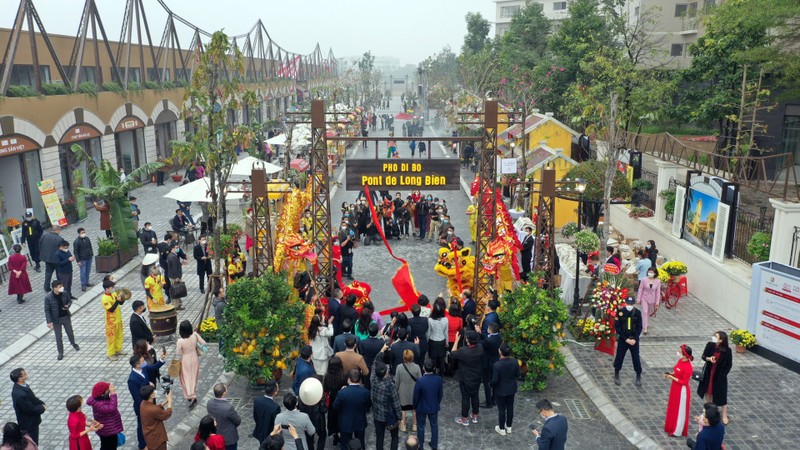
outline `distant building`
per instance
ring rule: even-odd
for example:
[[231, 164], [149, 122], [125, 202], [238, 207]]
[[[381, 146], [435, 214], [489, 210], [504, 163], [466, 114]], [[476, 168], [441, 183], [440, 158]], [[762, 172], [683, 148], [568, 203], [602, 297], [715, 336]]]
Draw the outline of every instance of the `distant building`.
[[511, 21], [514, 15], [524, 7], [531, 2], [540, 3], [543, 7], [543, 12], [546, 17], [554, 22], [554, 27], [562, 20], [568, 16], [568, 0], [492, 0], [496, 5], [495, 22], [495, 30], [496, 36], [501, 36], [509, 29]]

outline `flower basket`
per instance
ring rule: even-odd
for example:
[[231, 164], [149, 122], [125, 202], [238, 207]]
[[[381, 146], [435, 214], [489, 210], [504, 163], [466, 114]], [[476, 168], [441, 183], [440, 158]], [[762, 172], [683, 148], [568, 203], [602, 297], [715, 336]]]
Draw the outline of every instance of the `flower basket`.
[[600, 245], [600, 240], [598, 236], [592, 231], [587, 229], [588, 230], [582, 230], [574, 234], [575, 238], [575, 245], [579, 253], [583, 253], [587, 254], [598, 249]]
[[683, 263], [677, 260], [667, 262], [660, 267], [658, 277], [662, 283], [667, 283], [672, 282], [677, 277], [679, 277], [688, 273], [688, 267]]
[[198, 333], [202, 336], [205, 341], [210, 342], [218, 342], [218, 326], [215, 317], [209, 317], [204, 320], [200, 325], [198, 329]]
[[629, 217], [637, 219], [642, 218], [648, 218], [654, 216], [654, 212], [648, 208], [644, 207], [633, 207], [629, 213]]
[[[736, 351], [739, 353], [744, 353], [746, 349], [757, 345], [757, 342], [755, 336], [747, 330], [739, 329], [731, 332], [730, 337], [732, 343], [736, 345]], [[740, 351], [739, 347], [743, 347]]]

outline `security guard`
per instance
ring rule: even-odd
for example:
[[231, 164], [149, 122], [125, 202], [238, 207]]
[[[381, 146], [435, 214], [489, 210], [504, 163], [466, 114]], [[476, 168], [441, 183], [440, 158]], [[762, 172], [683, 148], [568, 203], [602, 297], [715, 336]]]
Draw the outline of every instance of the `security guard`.
[[641, 374], [642, 370], [639, 352], [639, 338], [642, 331], [642, 320], [641, 311], [634, 307], [635, 301], [633, 297], [626, 298], [626, 306], [618, 310], [617, 319], [615, 326], [618, 336], [617, 349], [614, 364], [615, 372], [614, 381], [617, 386], [621, 385], [619, 374], [622, 367], [626, 352], [630, 350], [634, 368], [636, 375], [636, 386], [641, 386]]

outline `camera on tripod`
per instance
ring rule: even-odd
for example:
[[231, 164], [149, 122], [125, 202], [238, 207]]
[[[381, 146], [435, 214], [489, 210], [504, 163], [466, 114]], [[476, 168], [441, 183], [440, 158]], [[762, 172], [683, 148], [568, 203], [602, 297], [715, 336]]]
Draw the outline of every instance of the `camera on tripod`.
[[163, 376], [161, 380], [162, 380], [162, 388], [163, 392], [165, 395], [170, 393], [174, 380], [169, 376]]

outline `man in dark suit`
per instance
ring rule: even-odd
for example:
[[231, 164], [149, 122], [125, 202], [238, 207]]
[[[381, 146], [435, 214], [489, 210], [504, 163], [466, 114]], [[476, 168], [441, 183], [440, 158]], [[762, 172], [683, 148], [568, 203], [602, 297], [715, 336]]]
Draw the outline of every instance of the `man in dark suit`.
[[255, 425], [253, 436], [260, 444], [272, 433], [275, 423], [275, 418], [281, 410], [280, 406], [275, 402], [274, 397], [278, 394], [279, 388], [279, 383], [274, 380], [268, 380], [265, 386], [265, 396], [254, 399], [253, 414]]
[[367, 389], [360, 385], [361, 375], [358, 369], [353, 369], [348, 374], [348, 385], [340, 390], [333, 404], [332, 409], [338, 416], [340, 435], [340, 446], [341, 450], [348, 450], [350, 440], [354, 437], [360, 441], [362, 449], [366, 448], [365, 443], [365, 431], [367, 424], [366, 414], [371, 405], [370, 393]]
[[434, 374], [435, 365], [431, 359], [425, 361], [424, 366], [424, 372], [422, 377], [416, 381], [413, 393], [413, 405], [416, 412], [418, 429], [417, 432], [417, 437], [420, 444], [424, 444], [425, 438], [425, 430], [426, 418], [429, 422], [431, 427], [431, 434], [430, 447], [435, 450], [438, 446], [438, 415], [443, 397], [443, 382], [442, 377]]
[[374, 322], [370, 324], [368, 329], [369, 335], [367, 339], [358, 342], [358, 351], [364, 358], [367, 367], [371, 367], [377, 355], [380, 353], [385, 341], [377, 336], [379, 331], [377, 324]]
[[506, 344], [502, 344], [499, 350], [500, 360], [494, 363], [491, 382], [493, 388], [495, 400], [497, 404], [498, 410], [499, 425], [495, 427], [495, 431], [502, 436], [511, 433], [512, 429], [514, 398], [517, 391], [517, 380], [520, 375], [520, 368], [517, 359], [510, 356], [511, 352], [510, 348]]
[[[176, 241], [171, 241], [169, 245], [170, 251], [166, 259], [167, 265], [167, 276], [169, 280], [169, 286], [171, 286], [177, 282], [182, 280], [182, 259], [179, 254], [180, 250], [180, 244]], [[181, 299], [173, 298], [171, 300], [173, 305], [175, 305], [176, 310], [183, 310]]]
[[157, 244], [158, 244], [156, 232], [152, 230], [152, 225], [149, 221], [144, 224], [144, 227], [139, 236], [140, 241], [143, 246], [144, 253], [158, 253]]
[[53, 225], [51, 230], [42, 235], [39, 241], [39, 245], [41, 261], [45, 261], [44, 292], [50, 292], [52, 275], [56, 272], [56, 265], [57, 261], [56, 257], [56, 253], [59, 249], [60, 244], [63, 239], [60, 235], [61, 227], [57, 225]]
[[499, 350], [502, 344], [502, 339], [499, 333], [499, 324], [496, 322], [491, 322], [488, 328], [488, 336], [482, 339], [481, 344], [484, 349], [484, 357], [483, 380], [486, 402], [482, 407], [489, 408], [494, 408], [495, 400], [491, 383], [493, 375], [493, 369], [495, 364], [499, 359]]
[[352, 336], [356, 338], [357, 345], [360, 339], [352, 333], [352, 329], [354, 322], [349, 319], [346, 319], [342, 321], [341, 329], [342, 333], [334, 337], [333, 350], [335, 354], [346, 349], [345, 340], [348, 336]]
[[[394, 377], [397, 368], [403, 361], [403, 354], [405, 350], [411, 350], [414, 355], [414, 360], [418, 359], [420, 352], [419, 347], [417, 343], [408, 342], [408, 331], [404, 328], [398, 328], [396, 335], [398, 340], [391, 344], [389, 353], [389, 361], [383, 361], [391, 364], [391, 373]], [[414, 342], [419, 342], [418, 337]]]
[[193, 256], [197, 263], [197, 273], [199, 280], [200, 293], [205, 293], [205, 280], [206, 276], [210, 276], [212, 273], [212, 262], [208, 252], [207, 238], [204, 234], [199, 237], [198, 243], [193, 247]]
[[642, 331], [642, 321], [641, 310], [634, 308], [635, 300], [633, 297], [628, 297], [624, 308], [619, 309], [615, 326], [618, 335], [616, 356], [613, 364], [615, 370], [614, 381], [617, 386], [621, 385], [619, 374], [623, 364], [626, 352], [630, 350], [634, 368], [636, 375], [636, 386], [641, 386], [641, 376], [642, 370], [639, 352], [639, 338]]
[[26, 212], [24, 221], [23, 221], [21, 226], [22, 230], [22, 240], [23, 244], [27, 244], [29, 253], [31, 258], [35, 264], [35, 271], [40, 273], [40, 239], [43, 233], [43, 228], [39, 220], [35, 218], [32, 212]]
[[228, 400], [227, 396], [228, 392], [226, 385], [222, 383], [216, 383], [213, 388], [214, 398], [207, 403], [207, 412], [215, 419], [217, 426], [217, 433], [223, 436], [226, 450], [237, 450], [239, 437], [238, 431], [238, 427], [241, 423], [241, 418]]
[[535, 405], [544, 421], [541, 433], [535, 429], [532, 432], [539, 450], [564, 450], [568, 431], [568, 423], [565, 417], [554, 412], [553, 407], [550, 401], [546, 399], [541, 399]]
[[461, 295], [461, 299], [463, 307], [462, 310], [462, 319], [466, 321], [467, 316], [476, 314], [476, 303], [472, 298], [472, 294], [469, 289], [465, 289]]
[[342, 297], [342, 291], [336, 287], [333, 292], [333, 296], [329, 298], [328, 309], [328, 316], [334, 318], [333, 324], [334, 332], [334, 336], [338, 336], [341, 332], [341, 323], [340, 312]]
[[296, 365], [294, 379], [291, 388], [295, 395], [299, 395], [299, 390], [300, 386], [305, 379], [316, 376], [316, 372], [311, 361], [313, 350], [309, 344], [299, 350], [299, 356], [296, 361]]
[[142, 315], [145, 311], [146, 308], [144, 302], [140, 300], [133, 301], [132, 307], [134, 314], [131, 315], [129, 322], [129, 326], [131, 334], [133, 347], [135, 347], [136, 343], [139, 339], [144, 339], [152, 346], [154, 342], [154, 336], [147, 323]]
[[428, 319], [425, 317], [421, 317], [421, 307], [418, 303], [411, 306], [412, 317], [408, 320], [410, 329], [409, 340], [413, 341], [418, 338], [419, 340], [419, 354], [415, 360], [415, 361], [421, 368], [428, 350], [428, 341], [427, 337], [428, 327]]
[[147, 374], [142, 369], [142, 365], [144, 358], [140, 355], [134, 355], [128, 360], [132, 368], [127, 381], [129, 391], [132, 397], [134, 411], [137, 418], [137, 428], [138, 448], [143, 449], [147, 447], [143, 433], [141, 420], [140, 407], [142, 400], [140, 393], [141, 388], [145, 386], [149, 386], [149, 382]]
[[38, 445], [39, 431], [39, 426], [41, 422], [41, 416], [46, 411], [46, 406], [44, 402], [37, 398], [30, 388], [27, 383], [28, 375], [24, 368], [17, 368], [11, 372], [10, 377], [14, 384], [11, 395], [14, 409], [18, 425], [23, 432], [27, 432], [33, 441]]
[[356, 323], [359, 317], [359, 313], [355, 308], [355, 304], [357, 300], [356, 295], [350, 294], [347, 298], [345, 304], [340, 305], [339, 315], [343, 324], [345, 320], [350, 320], [352, 324]]
[[487, 311], [484, 315], [481, 321], [480, 329], [478, 330], [485, 339], [489, 335], [488, 328], [491, 323], [497, 323], [498, 327], [498, 331], [501, 327], [501, 325], [498, 313], [495, 311], [500, 307], [500, 303], [495, 297], [487, 302]]
[[531, 226], [525, 226], [525, 236], [522, 241], [521, 258], [521, 270], [520, 277], [522, 281], [527, 281], [527, 277], [531, 270], [532, 261], [533, 255], [534, 239], [532, 235], [533, 230]]

